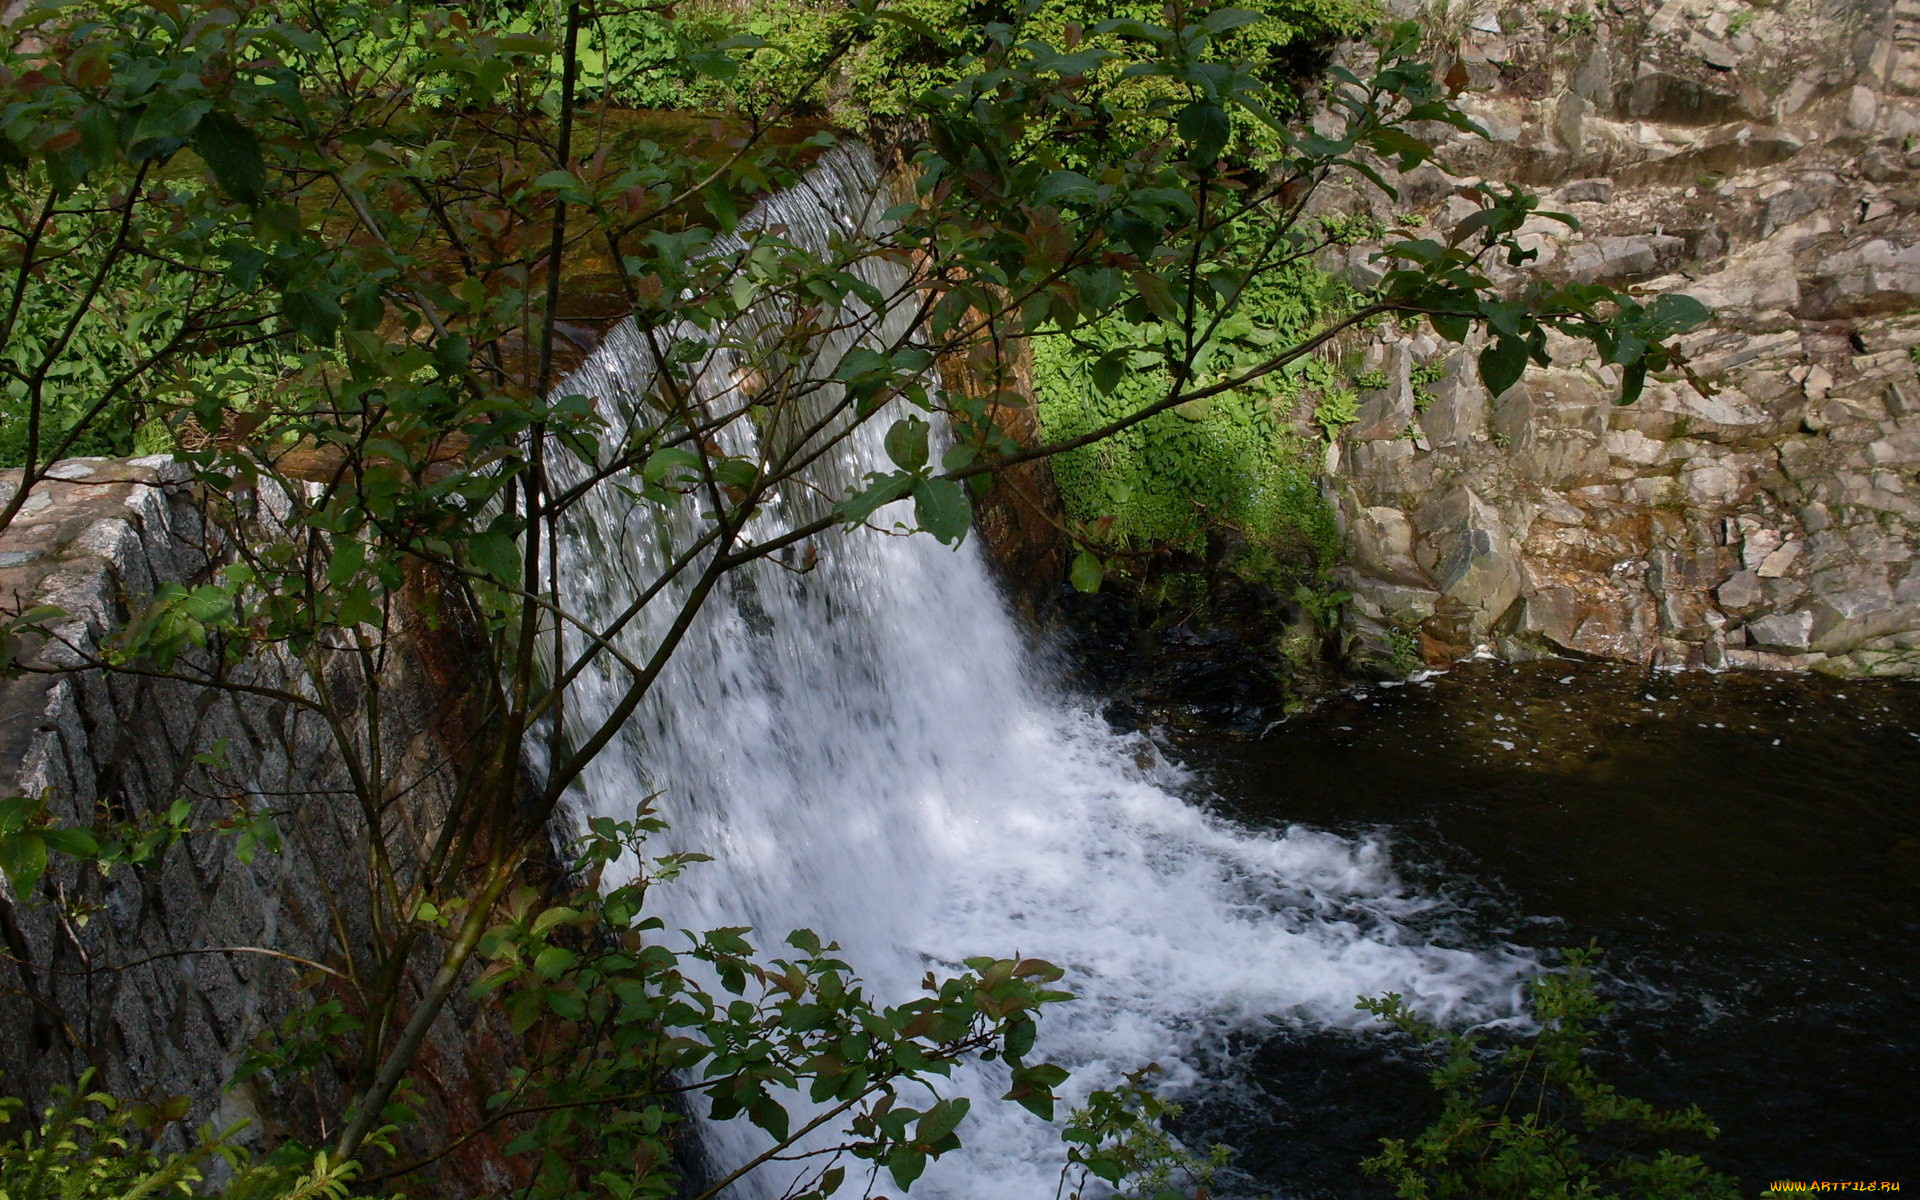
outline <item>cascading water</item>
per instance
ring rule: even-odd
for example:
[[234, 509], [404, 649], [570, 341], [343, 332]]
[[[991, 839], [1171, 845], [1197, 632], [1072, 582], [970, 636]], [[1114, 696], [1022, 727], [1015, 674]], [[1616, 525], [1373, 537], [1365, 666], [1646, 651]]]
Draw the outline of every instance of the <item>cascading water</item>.
[[[1177, 795], [1182, 777], [1141, 739], [1112, 734], [1093, 713], [1046, 688], [975, 547], [865, 531], [823, 538], [814, 568], [802, 574], [768, 562], [733, 574], [716, 590], [641, 709], [582, 778], [575, 801], [591, 813], [624, 817], [655, 791], [674, 847], [715, 856], [652, 896], [669, 929], [754, 925], [764, 946], [803, 926], [839, 941], [877, 999], [894, 1004], [918, 993], [922, 975], [976, 954], [1040, 956], [1064, 966], [1077, 999], [1042, 1020], [1040, 1052], [1075, 1070], [1079, 1087], [1103, 1086], [1152, 1061], [1178, 1089], [1217, 1063], [1232, 1032], [1268, 1021], [1350, 1025], [1355, 996], [1397, 989], [1443, 1020], [1477, 1020], [1511, 1013], [1520, 964], [1436, 945], [1422, 929], [1437, 904], [1402, 886], [1382, 845], [1309, 831], [1251, 833], [1209, 816]], [[568, 605], [596, 626], [612, 620], [705, 528], [696, 502], [666, 511], [600, 487], [557, 552]], [[976, 1103], [959, 1152], [933, 1165], [918, 1194], [985, 1200], [1029, 1200], [1052, 1193], [1062, 1157], [1054, 1131], [1013, 1105]], [[785, 227], [788, 240], [817, 252], [876, 222], [878, 171], [861, 149], [832, 149], [797, 187], [764, 201], [747, 224]], [[561, 390], [596, 397], [617, 445], [654, 380], [651, 347], [630, 326], [617, 331]], [[816, 379], [856, 343], [884, 344], [904, 333], [902, 313], [850, 305], [810, 350]], [[811, 468], [819, 490], [838, 495], [881, 462], [880, 422], [843, 441]], [[616, 668], [586, 676], [566, 719], [580, 737], [611, 711], [625, 678]], [[616, 640], [634, 658], [656, 645], [687, 587], [668, 587]], [[723, 1167], [753, 1153], [759, 1134], [744, 1128], [709, 1127], [707, 1143]], [[718, 395], [736, 386], [741, 356], [721, 347], [699, 364], [699, 378]], [[885, 295], [901, 287], [903, 267], [870, 258], [855, 268]], [[982, 1068], [953, 1085], [978, 1097], [999, 1091]], [[785, 1179], [743, 1183], [736, 1195], [780, 1195]], [[769, 532], [792, 520], [803, 494], [764, 517]], [[731, 454], [757, 434], [735, 421]]]

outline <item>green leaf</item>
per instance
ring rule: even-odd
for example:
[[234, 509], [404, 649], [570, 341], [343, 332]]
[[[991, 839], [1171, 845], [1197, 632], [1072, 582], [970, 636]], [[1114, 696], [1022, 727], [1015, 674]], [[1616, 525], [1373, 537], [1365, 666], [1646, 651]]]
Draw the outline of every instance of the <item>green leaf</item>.
[[1646, 341], [1633, 332], [1622, 332], [1616, 338], [1607, 356], [1607, 361], [1614, 364], [1627, 365], [1637, 363], [1645, 358], [1648, 348]]
[[1124, 375], [1130, 352], [1125, 348], [1107, 351], [1090, 368], [1091, 377], [1095, 387], [1103, 395], [1111, 395]]
[[1435, 313], [1430, 315], [1430, 322], [1436, 333], [1450, 342], [1459, 343], [1465, 340], [1471, 327], [1468, 317], [1447, 313]]
[[1634, 403], [1643, 392], [1646, 380], [1647, 368], [1643, 359], [1627, 365], [1623, 368], [1621, 395], [1617, 404], [1626, 405]]
[[896, 1184], [904, 1191], [908, 1190], [924, 1171], [927, 1160], [925, 1155], [912, 1147], [908, 1146], [896, 1149], [887, 1157], [886, 1164]]
[[204, 585], [195, 588], [181, 599], [181, 609], [185, 614], [204, 625], [214, 625], [226, 621], [232, 614], [232, 598], [217, 585]]
[[1370, 134], [1367, 140], [1376, 151], [1383, 155], [1397, 158], [1396, 168], [1402, 172], [1411, 170], [1432, 156], [1432, 146], [1400, 129], [1388, 126], [1376, 130]]
[[1219, 8], [1208, 14], [1201, 24], [1211, 34], [1216, 36], [1247, 25], [1271, 19], [1264, 13], [1242, 8]]
[[1181, 111], [1177, 119], [1179, 133], [1192, 147], [1191, 160], [1197, 162], [1210, 162], [1218, 158], [1227, 144], [1231, 131], [1228, 115], [1222, 107], [1209, 101], [1201, 100], [1189, 105]]
[[1076, 555], [1071, 565], [1069, 579], [1071, 584], [1077, 591], [1090, 594], [1098, 591], [1104, 579], [1104, 567], [1099, 557], [1090, 551], [1082, 549]]
[[971, 526], [971, 505], [965, 485], [957, 481], [929, 478], [915, 482], [913, 486], [916, 519], [920, 526], [944, 544], [959, 544]]
[[334, 298], [310, 291], [289, 291], [283, 295], [281, 310], [284, 318], [292, 329], [317, 345], [330, 346], [342, 319], [342, 312]]
[[193, 148], [207, 164], [220, 188], [230, 197], [244, 204], [256, 205], [263, 199], [265, 184], [265, 165], [258, 140], [253, 133], [228, 114], [213, 111], [201, 118], [194, 131]]
[[1021, 1015], [1010, 1019], [1005, 1035], [1005, 1050], [1008, 1057], [1016, 1059], [1021, 1058], [1031, 1051], [1036, 1040], [1037, 1028], [1036, 1024], [1031, 1018]]
[[698, 467], [699, 455], [687, 447], [663, 447], [648, 457], [643, 468], [643, 477], [650, 482], [662, 482], [676, 469], [687, 470]]
[[916, 1126], [916, 1140], [921, 1143], [932, 1145], [952, 1134], [969, 1111], [970, 1101], [965, 1098], [953, 1098], [938, 1101], [923, 1113]]
[[38, 799], [22, 796], [14, 796], [0, 799], [0, 836], [10, 834], [24, 827], [29, 819], [40, 811], [41, 804]]
[[490, 577], [508, 586], [516, 586], [520, 580], [522, 556], [517, 541], [502, 531], [490, 529], [475, 534], [468, 543], [468, 556], [473, 566]]
[[1520, 302], [1487, 300], [1480, 305], [1482, 314], [1496, 334], [1502, 337], [1521, 337], [1523, 332], [1521, 323], [1526, 314], [1526, 306]]
[[864, 522], [881, 507], [905, 495], [913, 483], [913, 476], [897, 472], [886, 476], [872, 475], [868, 488], [841, 499], [835, 505], [835, 512], [844, 520], [850, 523]]
[[1528, 349], [1525, 342], [1517, 338], [1502, 336], [1484, 348], [1479, 357], [1479, 365], [1482, 381], [1496, 399], [1521, 378], [1528, 358]]
[[579, 921], [581, 914], [577, 909], [565, 906], [556, 906], [542, 911], [535, 919], [530, 928], [531, 936], [540, 937], [557, 924]]
[[557, 978], [575, 965], [578, 959], [574, 952], [564, 947], [556, 946], [548, 946], [535, 957], [533, 966], [536, 973], [549, 980]]
[[930, 456], [929, 442], [930, 426], [917, 416], [910, 416], [894, 422], [885, 437], [885, 449], [890, 459], [903, 470], [915, 473], [925, 466]]
[[758, 477], [759, 471], [757, 462], [751, 458], [721, 458], [714, 461], [712, 471], [715, 480], [724, 485], [745, 489], [751, 487]]
[[938, 45], [944, 46], [946, 41], [935, 28], [924, 20], [907, 12], [883, 8], [874, 9], [873, 15], [881, 19], [895, 22]]
[[330, 586], [339, 587], [350, 582], [358, 575], [365, 563], [366, 545], [356, 538], [343, 536], [333, 540], [333, 556], [327, 565], [327, 579]]
[[24, 899], [34, 888], [46, 868], [48, 860], [46, 844], [38, 830], [25, 830], [0, 837], [0, 872], [4, 872], [16, 897]]
[[1659, 341], [1694, 328], [1711, 320], [1713, 312], [1698, 300], [1685, 294], [1671, 293], [1656, 298], [1647, 308], [1641, 325], [1643, 336], [1652, 341]]
[[727, 80], [732, 78], [739, 72], [739, 62], [729, 55], [718, 51], [707, 50], [688, 54], [686, 60], [696, 72], [718, 80]]
[[66, 828], [48, 828], [37, 831], [48, 848], [72, 858], [91, 859], [98, 856], [99, 844], [92, 833], [84, 829], [70, 827]]
[[1132, 279], [1140, 297], [1152, 314], [1160, 320], [1175, 324], [1180, 318], [1180, 311], [1172, 288], [1164, 278], [1147, 271], [1138, 271], [1133, 274]]

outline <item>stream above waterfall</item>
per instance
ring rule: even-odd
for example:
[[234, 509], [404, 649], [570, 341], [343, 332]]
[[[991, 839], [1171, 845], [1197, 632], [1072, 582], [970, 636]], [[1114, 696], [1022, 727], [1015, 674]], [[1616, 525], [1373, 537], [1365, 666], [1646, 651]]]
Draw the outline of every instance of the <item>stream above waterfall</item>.
[[[1358, 688], [1253, 740], [1189, 734], [1174, 747], [1221, 814], [1256, 829], [1307, 828], [1379, 842], [1416, 887], [1451, 899], [1483, 935], [1542, 952], [1596, 940], [1606, 949], [1604, 994], [1616, 1000], [1602, 1073], [1626, 1093], [1669, 1105], [1699, 1104], [1723, 1127], [1719, 1141], [1688, 1146], [1756, 1192], [1773, 1179], [1920, 1180], [1920, 859], [1920, 687], [1762, 674], [1679, 674], [1550, 661], [1511, 666], [1477, 661], [1416, 683]], [[1185, 1134], [1234, 1144], [1250, 1184], [1297, 1199], [1369, 1195], [1353, 1165], [1384, 1136], [1412, 1136], [1439, 1110], [1422, 1069], [1368, 1033], [1290, 1031], [1242, 1046], [1239, 1079], [1195, 1098]]]

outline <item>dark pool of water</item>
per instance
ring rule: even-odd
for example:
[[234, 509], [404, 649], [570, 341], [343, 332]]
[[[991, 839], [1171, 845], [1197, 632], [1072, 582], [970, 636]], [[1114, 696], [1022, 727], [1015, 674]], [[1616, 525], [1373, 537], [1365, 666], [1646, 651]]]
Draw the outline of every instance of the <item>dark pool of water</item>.
[[[1474, 663], [1420, 684], [1368, 689], [1330, 702], [1252, 742], [1192, 737], [1178, 747], [1234, 817], [1259, 825], [1305, 824], [1345, 833], [1386, 832], [1406, 873], [1462, 900], [1477, 938], [1546, 950], [1596, 940], [1607, 949], [1608, 995], [1618, 1001], [1603, 1070], [1623, 1091], [1663, 1103], [1698, 1103], [1722, 1124], [1718, 1141], [1690, 1146], [1755, 1194], [1773, 1179], [1901, 1180], [1920, 1190], [1920, 687], [1743, 674], [1668, 674], [1546, 661], [1513, 667]], [[1411, 1136], [1438, 1108], [1419, 1068], [1388, 1053], [1377, 1038], [1323, 1035], [1247, 1047], [1253, 1089], [1197, 1105], [1193, 1129], [1237, 1143], [1242, 1167], [1275, 1193], [1301, 1198], [1371, 1196], [1351, 1165], [1385, 1135]]]

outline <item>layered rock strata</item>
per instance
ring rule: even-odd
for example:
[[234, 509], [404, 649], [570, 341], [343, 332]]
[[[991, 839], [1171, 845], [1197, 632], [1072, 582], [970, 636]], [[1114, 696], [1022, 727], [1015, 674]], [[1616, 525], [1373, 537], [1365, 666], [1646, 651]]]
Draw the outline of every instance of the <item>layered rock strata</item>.
[[[1585, 344], [1554, 343], [1553, 362], [1497, 397], [1478, 384], [1470, 347], [1450, 347], [1425, 330], [1377, 330], [1357, 353], [1375, 388], [1329, 457], [1329, 477], [1351, 540], [1352, 632], [1379, 657], [1415, 638], [1435, 662], [1486, 645], [1511, 658], [1553, 653], [1671, 665], [1742, 666], [1875, 674], [1920, 674], [1920, 187], [1920, 0], [1787, 0], [1765, 7], [1734, 0], [1611, 0], [1562, 12], [1512, 6], [1423, 10], [1437, 44], [1473, 81], [1465, 105], [1493, 137], [1446, 136], [1434, 165], [1404, 176], [1398, 202], [1353, 193], [1327, 201], [1393, 226], [1445, 231], [1474, 208], [1458, 190], [1480, 180], [1521, 182], [1546, 192], [1544, 206], [1579, 218], [1578, 231], [1541, 217], [1522, 232], [1545, 278], [1693, 294], [1716, 310], [1716, 322], [1685, 341], [1694, 369], [1714, 386], [1704, 397], [1680, 380], [1655, 380], [1636, 404], [1617, 405], [1618, 369], [1597, 364]], [[1332, 265], [1366, 281], [1375, 245], [1357, 246]]]

